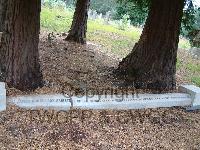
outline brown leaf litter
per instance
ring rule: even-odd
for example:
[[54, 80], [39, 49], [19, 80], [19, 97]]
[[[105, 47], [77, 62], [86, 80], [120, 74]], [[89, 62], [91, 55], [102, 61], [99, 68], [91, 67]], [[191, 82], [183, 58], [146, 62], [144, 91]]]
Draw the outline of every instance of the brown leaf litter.
[[29, 149], [42, 149], [81, 150], [119, 150], [126, 149], [124, 150], [143, 149], [183, 149], [187, 150], [192, 149], [200, 149], [200, 112], [187, 112], [180, 108], [135, 110], [120, 111], [110, 110], [73, 110], [69, 111], [41, 110], [27, 110], [19, 108], [10, 105], [7, 110], [0, 113], [0, 149], [7, 149], [5, 150], [16, 149], [22, 150]]
[[[187, 112], [181, 108], [170, 108], [138, 110], [117, 111], [113, 110], [72, 110], [67, 112], [63, 111], [49, 110], [26, 110], [9, 105], [6, 111], [0, 113], [0, 149], [4, 150], [17, 149], [21, 150], [30, 149], [45, 149], [82, 150], [108, 150], [159, 149], [200, 149], [200, 115], [199, 111], [195, 112]], [[63, 40], [63, 36], [59, 34], [52, 39], [47, 39], [47, 33], [41, 33], [40, 48], [40, 52], [41, 68], [44, 76], [45, 86], [37, 89], [33, 92], [23, 92], [13, 88], [8, 88], [8, 96], [27, 94], [42, 94], [59, 93], [72, 91], [75, 93], [81, 93], [87, 88], [96, 90], [110, 88], [117, 88], [116, 82], [120, 82], [112, 74], [112, 70], [117, 67], [120, 58], [111, 54], [107, 54], [102, 51], [102, 47], [91, 43], [87, 45], [81, 45], [73, 43], [69, 43]]]

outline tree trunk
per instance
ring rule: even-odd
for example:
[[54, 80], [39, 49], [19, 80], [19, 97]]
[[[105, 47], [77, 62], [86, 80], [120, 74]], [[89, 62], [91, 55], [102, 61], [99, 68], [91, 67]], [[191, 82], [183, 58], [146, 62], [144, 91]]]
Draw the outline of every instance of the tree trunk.
[[2, 64], [5, 64], [4, 68], [6, 77], [6, 81], [9, 86], [12, 86], [22, 90], [31, 90], [36, 88], [42, 85], [42, 75], [40, 70], [38, 45], [39, 41], [40, 21], [41, 0], [8, 0], [7, 6], [6, 19], [5, 28], [5, 32], [3, 32], [2, 43], [2, 47], [1, 49], [5, 55], [3, 57], [5, 58]]
[[[1, 44], [2, 34], [4, 29], [5, 21], [6, 14], [7, 4], [7, 0], [0, 0], [0, 46]], [[4, 56], [3, 58], [4, 54], [3, 52], [0, 48], [0, 81], [3, 81], [5, 76], [5, 73], [3, 71], [3, 66], [4, 64], [3, 65], [4, 60], [3, 62]]]
[[8, 0], [0, 0], [0, 32], [3, 32], [4, 28], [5, 19], [6, 15], [7, 1]]
[[131, 53], [127, 57], [123, 59], [119, 66], [118, 70], [119, 70], [121, 74], [125, 75], [128, 83], [134, 82], [136, 88], [142, 88], [162, 90], [166, 89], [173, 89], [176, 84], [175, 76], [176, 70], [176, 62], [179, 37], [181, 21], [183, 10], [184, 4], [184, 0], [163, 0], [165, 1], [157, 0], [152, 0], [150, 9], [148, 17], [144, 28], [142, 34], [138, 43], [136, 43]]
[[73, 41], [78, 43], [85, 44], [86, 42], [87, 23], [88, 15], [89, 3], [90, 5], [90, 0], [77, 0], [76, 7], [75, 11], [71, 28], [68, 35], [66, 39], [68, 41]]

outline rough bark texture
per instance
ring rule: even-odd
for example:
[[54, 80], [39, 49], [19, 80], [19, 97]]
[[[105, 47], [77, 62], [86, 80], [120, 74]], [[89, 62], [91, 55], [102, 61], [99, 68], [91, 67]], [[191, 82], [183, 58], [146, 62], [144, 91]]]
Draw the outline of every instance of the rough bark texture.
[[87, 23], [88, 15], [89, 3], [90, 5], [90, 0], [77, 0], [76, 7], [75, 11], [71, 28], [68, 35], [66, 39], [68, 41], [73, 41], [78, 43], [85, 44], [86, 42]]
[[121, 62], [118, 69], [122, 74], [126, 75], [127, 82], [131, 83], [134, 82], [136, 88], [144, 88], [161, 90], [166, 89], [172, 89], [176, 84], [175, 76], [176, 70], [176, 65], [177, 51], [179, 39], [179, 33], [181, 22], [182, 15], [184, 4], [184, 0], [163, 0], [165, 1], [157, 0], [152, 0], [150, 9], [148, 17], [144, 28], [142, 34], [138, 43], [136, 43], [131, 53], [125, 58]]
[[[1, 46], [2, 33], [4, 29], [5, 21], [6, 14], [7, 4], [7, 0], [0, 0], [0, 46]], [[5, 74], [3, 72], [3, 66], [4, 68], [3, 64], [4, 66], [3, 62], [4, 58], [4, 54], [2, 50], [1, 49], [0, 47], [0, 82], [1, 80], [2, 82], [5, 76]]]
[[6, 15], [7, 1], [8, 0], [0, 0], [0, 32], [3, 32], [5, 20]]
[[3, 63], [1, 59], [1, 61], [4, 65], [4, 69], [6, 77], [6, 81], [9, 86], [13, 86], [19, 89], [23, 90], [34, 89], [42, 85], [42, 75], [40, 70], [39, 59], [38, 45], [39, 41], [40, 21], [41, 0], [8, 0], [7, 6], [6, 19], [5, 28], [5, 32], [3, 32], [2, 42], [2, 46], [1, 50], [4, 55], [5, 53]]

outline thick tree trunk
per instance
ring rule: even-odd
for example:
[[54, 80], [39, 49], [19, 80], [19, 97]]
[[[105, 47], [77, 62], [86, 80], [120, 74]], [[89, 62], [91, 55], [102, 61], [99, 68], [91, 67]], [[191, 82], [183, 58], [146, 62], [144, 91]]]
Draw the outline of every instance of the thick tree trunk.
[[4, 58], [3, 64], [5, 64], [4, 68], [6, 77], [6, 81], [9, 86], [13, 86], [19, 89], [23, 90], [34, 89], [42, 85], [42, 75], [40, 70], [39, 59], [38, 45], [39, 41], [40, 21], [41, 0], [8, 0], [7, 7], [6, 19], [5, 28], [5, 32], [3, 32], [2, 43], [2, 47], [1, 49], [5, 55], [4, 54]]
[[181, 22], [182, 15], [184, 4], [184, 0], [163, 0], [165, 1], [157, 0], [152, 0], [150, 9], [148, 17], [142, 34], [138, 43], [136, 43], [131, 53], [125, 58], [121, 62], [118, 69], [121, 73], [126, 75], [127, 82], [134, 82], [136, 88], [144, 88], [161, 90], [166, 89], [172, 89], [176, 84], [175, 76], [176, 70], [176, 63], [177, 53], [179, 38], [179, 33]]
[[4, 28], [5, 19], [6, 15], [7, 1], [8, 0], [0, 0], [0, 32], [3, 32]]
[[75, 11], [71, 28], [68, 35], [66, 39], [68, 41], [73, 41], [78, 43], [85, 44], [86, 42], [87, 23], [88, 15], [89, 3], [90, 5], [90, 0], [77, 0], [76, 7]]
[[[4, 30], [5, 20], [6, 14], [7, 4], [7, 0], [0, 0], [0, 47], [1, 45], [2, 40], [1, 42], [2, 37], [2, 34]], [[0, 48], [0, 81], [3, 81], [5, 76], [5, 73], [3, 71], [4, 63], [3, 65], [4, 56], [3, 58], [4, 54], [4, 53]]]

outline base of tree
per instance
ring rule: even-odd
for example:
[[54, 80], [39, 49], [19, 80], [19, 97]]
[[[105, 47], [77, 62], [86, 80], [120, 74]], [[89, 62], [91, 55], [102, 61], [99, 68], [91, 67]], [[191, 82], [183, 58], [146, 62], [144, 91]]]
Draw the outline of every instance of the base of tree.
[[65, 41], [74, 42], [81, 44], [86, 44], [86, 39], [79, 36], [69, 35], [65, 38]]
[[[32, 91], [38, 88], [44, 87], [43, 86], [44, 84], [42, 80], [42, 76], [40, 77], [31, 79], [27, 79], [27, 81], [24, 81], [24, 80], [20, 82], [16, 83], [12, 82], [7, 80], [6, 82], [9, 87], [15, 87], [17, 89], [24, 91]], [[30, 82], [31, 81], [33, 82]]]
[[66, 39], [64, 40], [68, 41], [71, 41], [82, 44], [86, 44], [86, 36], [87, 28], [88, 12], [89, 8], [90, 0], [77, 0], [76, 4], [76, 8], [74, 14], [72, 24], [68, 35]]
[[114, 71], [115, 75], [116, 73], [118, 78], [122, 78], [124, 80], [123, 87], [127, 87], [134, 86], [134, 88], [139, 89], [146, 89], [159, 91], [170, 90], [174, 90], [176, 87], [176, 82], [175, 80], [167, 79], [168, 78], [161, 80], [149, 80], [150, 78], [150, 76], [146, 75], [147, 76], [143, 75], [133, 76], [129, 76], [128, 73], [123, 70], [118, 69]]
[[[145, 49], [144, 45], [136, 44], [132, 52], [125, 58], [120, 63], [118, 69], [114, 71], [118, 76], [119, 77], [123, 78], [125, 82], [124, 85], [131, 86], [129, 85], [134, 85], [135, 88], [140, 89], [144, 89], [161, 90], [159, 91], [166, 90], [173, 90], [176, 86], [175, 74], [176, 70], [176, 55], [175, 55], [169, 51], [168, 51], [164, 54], [156, 59], [155, 60], [157, 53], [149, 53]], [[144, 52], [148, 54], [146, 57], [144, 56]], [[162, 50], [165, 51], [165, 48]], [[176, 54], [176, 50], [174, 50], [175, 52]]]

